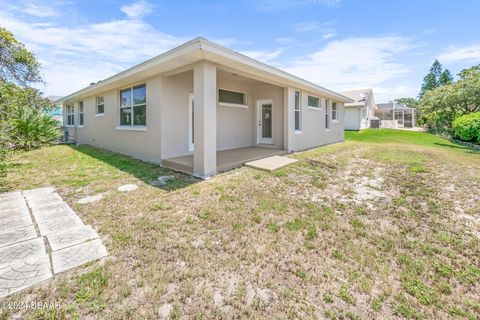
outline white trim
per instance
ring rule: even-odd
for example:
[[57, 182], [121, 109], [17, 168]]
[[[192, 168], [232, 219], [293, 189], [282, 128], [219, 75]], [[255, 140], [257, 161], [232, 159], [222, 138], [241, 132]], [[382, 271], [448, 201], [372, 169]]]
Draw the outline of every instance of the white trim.
[[99, 113], [94, 115], [96, 116], [94, 117], [103, 117], [104, 115], [104, 113]]
[[71, 128], [75, 128], [75, 125], [64, 125], [64, 127]]
[[302, 134], [303, 132], [301, 130], [299, 131], [300, 130], [295, 130], [295, 134]]
[[[190, 152], [194, 151], [194, 141], [192, 141], [192, 138], [194, 133], [192, 129], [193, 129], [193, 122], [194, 120], [192, 116], [192, 113], [194, 113], [194, 95], [193, 93], [189, 93], [189, 107], [188, 105], [189, 114], [188, 118], [189, 118], [188, 142], [189, 146], [189, 150]], [[193, 107], [193, 111], [192, 109]]]
[[[257, 100], [256, 105], [257, 110], [256, 111], [256, 116], [257, 140], [257, 144], [266, 144], [273, 145], [274, 143], [273, 137], [274, 127], [273, 111], [274, 107], [274, 100], [272, 99], [263, 99], [261, 100]], [[272, 138], [264, 138], [260, 135], [262, 135], [261, 115], [261, 106], [264, 104], [271, 104], [271, 134]]]
[[78, 125], [77, 128], [84, 128], [84, 125]]
[[332, 118], [332, 123], [339, 123], [339, 120], [333, 120]]
[[315, 107], [307, 106], [307, 109], [318, 111], [322, 111], [322, 108], [320, 107]]
[[219, 102], [218, 104], [219, 106], [228, 107], [245, 108], [249, 108], [249, 106], [248, 105], [238, 104], [231, 103]]
[[[210, 61], [218, 61], [214, 59], [220, 57], [230, 60], [232, 65], [238, 63], [241, 70], [243, 65], [247, 68], [253, 68], [259, 71], [262, 76], [270, 78], [273, 81], [280, 82], [286, 86], [297, 87], [304, 90], [312, 90], [324, 96], [337, 99], [344, 102], [353, 103], [352, 99], [303, 79], [234, 51], [211, 42], [202, 38], [196, 38], [186, 43], [126, 70], [73, 93], [58, 100], [55, 102], [67, 102], [79, 97], [86, 97], [94, 95], [98, 93], [107, 91], [119, 86], [121, 81], [140, 72], [151, 71], [146, 74], [145, 78], [152, 76], [155, 67], [166, 65], [176, 58], [179, 61], [187, 61], [190, 63], [200, 60], [198, 53], [203, 53], [204, 59]], [[187, 59], [187, 57], [197, 58], [197, 60]]]
[[117, 130], [132, 131], [145, 131], [147, 130], [146, 126], [130, 126], [126, 125], [124, 126], [117, 126], [116, 128]]

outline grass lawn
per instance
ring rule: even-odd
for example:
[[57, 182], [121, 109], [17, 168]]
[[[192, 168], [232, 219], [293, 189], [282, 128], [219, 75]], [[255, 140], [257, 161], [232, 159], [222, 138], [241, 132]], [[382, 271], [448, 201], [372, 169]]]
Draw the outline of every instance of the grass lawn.
[[[367, 130], [360, 132], [346, 132], [346, 142], [291, 155], [299, 162], [271, 174], [250, 168], [241, 168], [201, 181], [123, 156], [86, 146], [57, 146], [15, 155], [7, 176], [0, 183], [2, 191], [53, 185], [84, 221], [99, 230], [111, 256], [104, 264], [94, 263], [85, 268], [59, 276], [42, 287], [9, 297], [7, 301], [59, 301], [62, 309], [55, 311], [0, 311], [0, 319], [17, 315], [27, 319], [99, 318], [112, 319], [158, 319], [164, 309], [170, 308], [170, 319], [222, 319], [241, 318], [264, 319], [390, 319], [395, 318], [430, 319], [479, 319], [480, 313], [480, 154], [427, 133], [392, 130]], [[104, 193], [102, 201], [83, 205], [76, 203], [80, 197]], [[164, 187], [151, 186], [151, 182], [165, 173], [176, 177]], [[139, 184], [138, 190], [121, 194], [115, 188], [126, 183]]]

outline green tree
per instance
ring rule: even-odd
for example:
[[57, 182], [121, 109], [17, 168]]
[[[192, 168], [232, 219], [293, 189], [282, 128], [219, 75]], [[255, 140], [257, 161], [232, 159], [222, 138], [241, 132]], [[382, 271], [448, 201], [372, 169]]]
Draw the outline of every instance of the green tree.
[[[53, 131], [58, 129], [58, 124], [47, 121], [43, 118], [38, 116], [36, 117], [31, 115], [27, 118], [25, 109], [36, 110], [37, 114], [53, 107], [51, 102], [41, 96], [41, 92], [31, 87], [31, 85], [43, 82], [40, 73], [40, 64], [34, 54], [28, 51], [22, 43], [15, 39], [12, 33], [4, 28], [0, 27], [0, 174], [3, 174], [6, 165], [5, 160], [7, 151], [14, 148], [42, 145], [47, 141], [52, 141], [45, 137], [50, 136]], [[24, 122], [18, 121], [19, 117], [23, 117], [27, 121], [38, 121], [42, 122], [31, 126], [25, 126]], [[32, 140], [26, 144], [19, 140], [27, 137]], [[25, 130], [34, 129], [37, 131], [31, 134]], [[45, 133], [39, 132], [39, 130], [45, 130]], [[31, 141], [38, 138], [40, 141]]]
[[460, 80], [436, 88], [432, 90], [426, 91], [419, 104], [421, 110], [426, 119], [427, 126], [436, 131], [449, 131], [454, 119], [462, 115], [480, 111], [480, 64], [467, 69], [463, 70], [458, 74]]
[[434, 89], [444, 85], [452, 83], [453, 79], [452, 75], [448, 69], [443, 70], [442, 64], [436, 59], [433, 63], [430, 69], [428, 74], [424, 77], [422, 85], [421, 90], [418, 97], [421, 99], [426, 92]]
[[439, 84], [442, 85], [451, 84], [453, 81], [453, 77], [449, 70], [447, 69], [445, 69], [441, 74], [439, 78]]
[[0, 80], [9, 83], [15, 83], [23, 86], [27, 86], [31, 84], [42, 82], [42, 79], [40, 75], [40, 64], [34, 54], [26, 49], [22, 43], [15, 39], [14, 35], [11, 32], [4, 28], [0, 27]]

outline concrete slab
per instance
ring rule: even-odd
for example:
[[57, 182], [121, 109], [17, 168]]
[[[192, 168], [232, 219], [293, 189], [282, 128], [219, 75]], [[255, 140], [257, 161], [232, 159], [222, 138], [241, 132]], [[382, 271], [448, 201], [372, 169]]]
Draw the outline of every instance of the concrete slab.
[[18, 261], [14, 264], [0, 270], [0, 299], [6, 296], [21, 290], [40, 283], [49, 279], [53, 276], [51, 271], [49, 255], [45, 253], [41, 255], [31, 256], [23, 260]]
[[100, 239], [89, 241], [57, 251], [52, 252], [52, 257], [54, 275], [65, 271], [79, 266], [85, 263], [99, 259], [107, 256], [107, 250], [103, 245]]
[[273, 157], [269, 157], [249, 162], [245, 163], [246, 166], [262, 170], [271, 171], [273, 171], [284, 167], [293, 163], [297, 162], [298, 160], [283, 156], [271, 156]]
[[54, 234], [46, 235], [52, 251], [55, 251], [76, 245], [89, 240], [93, 240], [99, 238], [98, 234], [94, 229], [87, 225], [75, 229], [63, 230]]
[[17, 217], [10, 219], [2, 219], [0, 222], [0, 233], [6, 232], [12, 230], [22, 227], [33, 225], [33, 222], [30, 216], [20, 216], [22, 217]]
[[46, 253], [46, 250], [43, 237], [39, 237], [34, 239], [14, 244], [4, 247], [0, 248], [0, 270], [11, 266], [21, 261], [30, 257], [42, 255]]
[[38, 227], [42, 236], [55, 233], [61, 230], [68, 230], [85, 226], [81, 220], [78, 216], [74, 215], [72, 216], [64, 216], [39, 222]]
[[5, 246], [17, 243], [36, 238], [38, 237], [37, 233], [33, 224], [29, 226], [19, 228], [9, 231], [1, 233], [0, 234], [0, 248], [5, 247]]
[[[14, 192], [0, 195], [0, 298], [42, 282], [53, 277], [53, 270], [57, 273], [79, 266], [84, 263], [107, 256], [107, 252], [95, 230], [89, 226], [84, 225], [82, 221], [52, 188], [42, 188], [20, 192]], [[45, 247], [45, 239], [49, 242], [49, 247]], [[36, 233], [40, 230], [40, 236]]]

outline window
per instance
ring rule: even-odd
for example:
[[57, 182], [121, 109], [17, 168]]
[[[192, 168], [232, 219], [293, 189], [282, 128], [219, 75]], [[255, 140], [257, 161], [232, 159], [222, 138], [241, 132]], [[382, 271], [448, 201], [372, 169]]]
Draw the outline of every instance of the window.
[[67, 125], [69, 126], [73, 126], [74, 124], [74, 109], [73, 105], [68, 105], [66, 106], [67, 114]]
[[79, 126], [83, 126], [84, 124], [84, 105], [83, 101], [79, 101], [78, 103], [79, 109]]
[[243, 106], [247, 105], [247, 100], [246, 93], [231, 91], [223, 89], [219, 89], [219, 103], [222, 104], [244, 105]]
[[146, 84], [141, 85], [122, 90], [120, 92], [120, 126], [146, 126]]
[[311, 107], [316, 108], [320, 108], [320, 99], [318, 97], [310, 96], [309, 94], [308, 99], [308, 106]]
[[337, 104], [336, 102], [332, 102], [332, 111], [331, 109], [332, 116], [332, 120], [337, 120]]
[[300, 92], [296, 91], [295, 91], [294, 114], [295, 112], [295, 131], [301, 131], [301, 117], [300, 98]]
[[102, 96], [98, 96], [96, 99], [96, 114], [99, 115], [104, 114], [104, 97]]
[[328, 130], [330, 128], [329, 115], [329, 109], [330, 105], [329, 104], [329, 100], [326, 100], [325, 111], [325, 128]]

